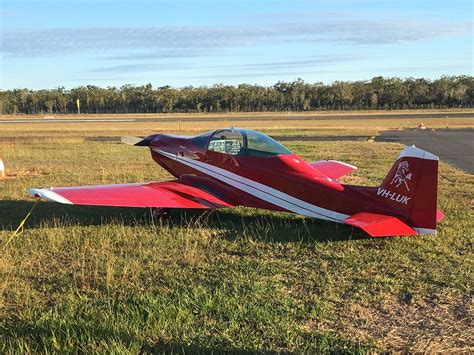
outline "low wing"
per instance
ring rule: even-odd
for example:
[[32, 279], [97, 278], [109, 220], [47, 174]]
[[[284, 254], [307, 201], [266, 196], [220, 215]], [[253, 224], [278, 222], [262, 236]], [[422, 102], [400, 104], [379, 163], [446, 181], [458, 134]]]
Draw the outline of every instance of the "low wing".
[[319, 161], [308, 164], [318, 171], [329, 177], [333, 179], [337, 179], [351, 172], [358, 168], [352, 165], [334, 160], [322, 160], [324, 161]]
[[127, 207], [151, 207], [174, 208], [188, 208], [203, 209], [229, 207], [233, 205], [202, 189], [176, 181], [165, 181], [163, 182], [138, 183], [111, 185], [105, 185], [41, 189], [29, 189], [28, 193], [33, 196], [65, 204]]
[[360, 228], [373, 237], [401, 235], [414, 235], [418, 234], [414, 229], [396, 217], [385, 215], [361, 212], [347, 218], [342, 222], [345, 224]]

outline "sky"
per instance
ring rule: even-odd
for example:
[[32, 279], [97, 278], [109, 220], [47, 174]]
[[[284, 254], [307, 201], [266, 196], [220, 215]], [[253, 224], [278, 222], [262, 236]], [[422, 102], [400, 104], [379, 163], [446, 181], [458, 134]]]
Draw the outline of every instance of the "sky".
[[27, 88], [36, 89], [61, 87], [70, 88], [82, 85], [113, 86], [151, 84], [155, 87], [169, 85], [176, 87], [243, 83], [271, 85], [279, 81], [290, 81], [300, 78], [307, 82], [322, 82], [367, 80], [375, 76], [396, 77], [420, 77], [435, 79], [443, 75], [473, 75], [473, 4], [467, 0], [363, 0], [359, 1], [337, 0], [132, 0], [0, 0], [1, 30], [0, 89]]

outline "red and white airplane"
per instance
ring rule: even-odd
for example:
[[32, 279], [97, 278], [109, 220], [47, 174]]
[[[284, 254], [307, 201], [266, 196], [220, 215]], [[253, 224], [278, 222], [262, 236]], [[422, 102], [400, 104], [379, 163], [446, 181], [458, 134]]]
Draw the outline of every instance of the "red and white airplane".
[[443, 216], [437, 207], [438, 156], [412, 146], [404, 149], [380, 186], [374, 187], [346, 185], [337, 180], [357, 167], [337, 161], [327, 160], [308, 163], [275, 140], [260, 132], [243, 129], [229, 128], [210, 131], [194, 137], [158, 134], [143, 138], [130, 137], [123, 142], [134, 145], [149, 147], [153, 159], [177, 179], [171, 181], [41, 189], [32, 188], [28, 191], [30, 195], [66, 204], [157, 208], [159, 212], [168, 209], [211, 209], [243, 206], [289, 212], [358, 227], [373, 237], [399, 235], [435, 234], [437, 224]]

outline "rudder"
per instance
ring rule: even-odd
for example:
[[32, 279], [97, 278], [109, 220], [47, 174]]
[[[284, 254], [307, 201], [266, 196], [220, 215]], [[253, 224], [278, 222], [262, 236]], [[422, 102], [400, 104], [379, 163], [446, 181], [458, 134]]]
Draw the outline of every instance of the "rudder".
[[438, 166], [439, 158], [428, 152], [413, 146], [406, 146], [400, 155], [381, 185], [377, 190], [378, 197], [383, 199], [391, 208], [399, 211], [402, 216], [418, 233], [425, 234], [434, 234], [436, 230], [437, 214], [437, 192]]

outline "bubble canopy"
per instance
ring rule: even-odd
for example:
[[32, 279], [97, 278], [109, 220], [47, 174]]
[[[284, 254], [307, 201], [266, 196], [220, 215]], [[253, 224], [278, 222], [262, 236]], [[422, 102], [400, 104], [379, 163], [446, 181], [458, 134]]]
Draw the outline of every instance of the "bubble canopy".
[[260, 132], [251, 130], [236, 128], [228, 128], [214, 131], [210, 131], [197, 136], [192, 139], [193, 143], [203, 148], [207, 148], [207, 150], [230, 155], [272, 157], [272, 156], [293, 154], [286, 147], [270, 137]]

